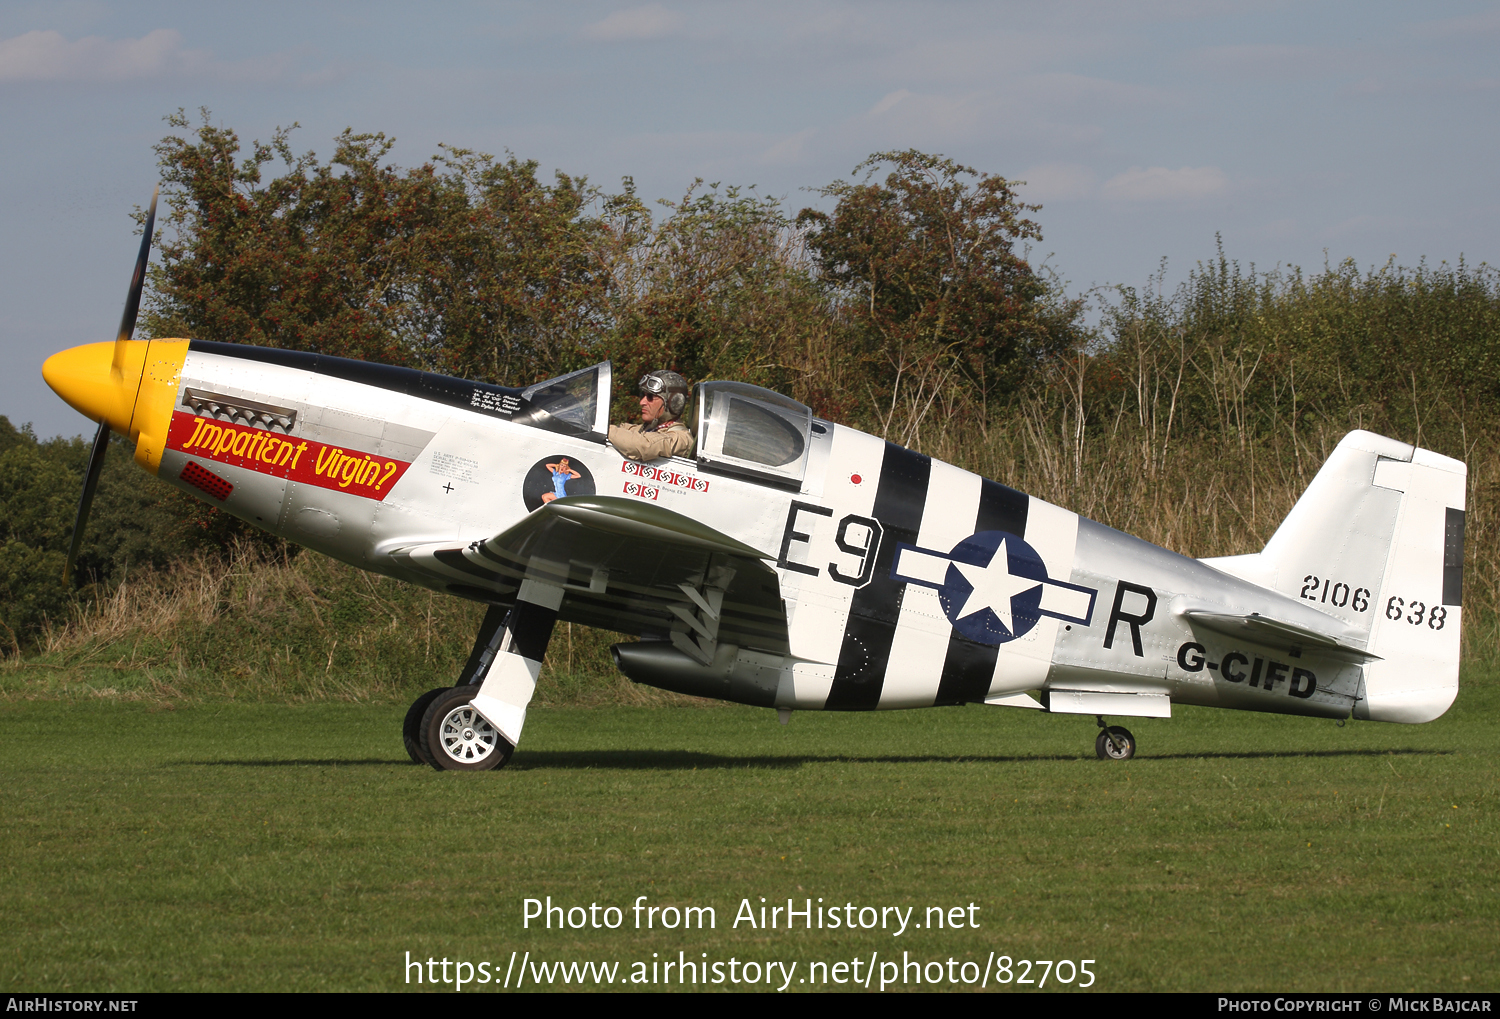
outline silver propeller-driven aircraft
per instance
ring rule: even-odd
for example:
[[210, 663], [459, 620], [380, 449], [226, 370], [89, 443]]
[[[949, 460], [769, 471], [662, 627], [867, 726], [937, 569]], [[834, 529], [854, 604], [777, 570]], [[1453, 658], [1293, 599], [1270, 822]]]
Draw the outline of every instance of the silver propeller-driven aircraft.
[[815, 416], [807, 406], [764, 388], [722, 380], [697, 386], [695, 457], [635, 463], [608, 444], [609, 363], [519, 389], [388, 366], [279, 349], [181, 339], [131, 340], [152, 230], [149, 216], [118, 339], [62, 351], [45, 362], [46, 382], [99, 426], [68, 560], [74, 563], [110, 430], [133, 439], [137, 463], [160, 478], [265, 530], [353, 565], [490, 606], [457, 685], [431, 690], [410, 707], [403, 736], [413, 758], [441, 769], [488, 770], [512, 757], [555, 622], [570, 621], [639, 636], [612, 649], [619, 668], [636, 683], [779, 710], [784, 722], [794, 710], [875, 710], [979, 703], [1097, 717], [1100, 758], [1131, 758], [1136, 740], [1105, 717], [1169, 717], [1172, 703], [1417, 724], [1440, 716], [1457, 696], [1466, 465], [1441, 455], [1361, 430], [1346, 435], [1261, 553], [1200, 561], [1181, 556], [955, 467]]

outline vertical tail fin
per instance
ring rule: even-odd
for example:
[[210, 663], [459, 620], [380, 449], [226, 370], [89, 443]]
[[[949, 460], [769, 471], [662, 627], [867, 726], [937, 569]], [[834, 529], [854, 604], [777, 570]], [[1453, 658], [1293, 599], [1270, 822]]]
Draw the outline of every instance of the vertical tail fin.
[[1456, 460], [1364, 431], [1347, 434], [1260, 554], [1206, 561], [1223, 570], [1312, 604], [1367, 634], [1367, 649], [1381, 659], [1365, 664], [1362, 694], [1353, 711], [1357, 718], [1420, 723], [1440, 716], [1454, 701], [1458, 683], [1466, 466]]

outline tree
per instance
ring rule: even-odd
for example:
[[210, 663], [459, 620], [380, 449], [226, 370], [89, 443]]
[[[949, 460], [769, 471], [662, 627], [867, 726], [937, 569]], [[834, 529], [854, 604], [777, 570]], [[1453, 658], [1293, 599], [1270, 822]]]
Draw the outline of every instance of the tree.
[[[158, 146], [173, 234], [162, 241], [143, 327], [151, 333], [314, 351], [515, 384], [543, 377], [562, 359], [598, 336], [606, 279], [598, 258], [610, 247], [607, 223], [586, 211], [600, 195], [583, 180], [559, 173], [551, 187], [536, 180], [537, 164], [450, 149], [421, 167], [405, 171], [384, 162], [393, 142], [382, 134], [341, 133], [329, 163], [291, 151], [289, 130], [278, 130], [269, 144], [257, 142], [243, 159], [235, 132], [212, 125], [205, 110], [195, 138], [168, 135]], [[266, 168], [279, 159], [286, 171], [266, 180]], [[176, 129], [189, 126], [181, 111], [167, 119]]]
[[[805, 392], [818, 369], [806, 352], [808, 334], [826, 333], [826, 306], [779, 202], [735, 188], [694, 187], [657, 222], [625, 177], [622, 194], [610, 194], [559, 171], [550, 186], [538, 180], [536, 163], [447, 147], [420, 168], [405, 171], [386, 162], [392, 142], [381, 134], [341, 133], [329, 163], [293, 152], [286, 129], [242, 157], [236, 133], [210, 123], [206, 111], [193, 137], [170, 135], [158, 145], [172, 230], [161, 246], [161, 265], [153, 270], [143, 328], [151, 333], [323, 352], [508, 384], [524, 384], [610, 357], [626, 381], [652, 368], [672, 367], [692, 379], [732, 377]], [[176, 129], [189, 126], [181, 112], [167, 119]], [[632, 387], [618, 387], [624, 408]]]
[[[343, 131], [328, 162], [292, 151], [288, 129], [243, 154], [235, 132], [212, 124], [206, 111], [194, 134], [168, 135], [158, 146], [170, 213], [142, 324], [148, 333], [307, 350], [520, 385], [610, 357], [622, 379], [667, 366], [694, 380], [727, 376], [790, 391], [827, 416], [881, 421], [886, 432], [910, 444], [934, 404], [948, 412], [1014, 390], [1040, 360], [1076, 345], [1078, 310], [1014, 251], [1015, 242], [1041, 236], [1007, 180], [916, 151], [877, 154], [861, 165], [862, 183], [835, 182], [820, 192], [837, 200], [831, 215], [807, 209], [790, 223], [779, 202], [740, 188], [696, 183], [656, 221], [627, 177], [618, 195], [558, 171], [550, 185], [539, 180], [536, 163], [447, 147], [415, 170], [389, 164], [390, 138]], [[181, 111], [167, 119], [175, 129], [190, 126]]]
[[46, 624], [67, 618], [76, 594], [85, 593], [94, 585], [116, 583], [133, 571], [163, 567], [190, 548], [217, 543], [209, 521], [201, 524], [191, 510], [197, 501], [138, 469], [126, 441], [116, 436], [105, 464], [71, 584], [63, 584], [62, 573], [90, 447], [79, 438], [38, 441], [29, 424], [18, 429], [0, 415], [0, 655], [26, 646]]
[[670, 212], [659, 224], [644, 220], [613, 269], [610, 292], [613, 321], [606, 347], [628, 379], [636, 369], [670, 368], [693, 380], [728, 378], [794, 391], [818, 368], [802, 356], [807, 333], [827, 318], [825, 305], [800, 250], [798, 233], [783, 213], [780, 201], [732, 186], [723, 189], [697, 180], [679, 202], [659, 202]]
[[[858, 184], [839, 180], [818, 192], [837, 201], [832, 214], [806, 208], [797, 216], [824, 283], [858, 333], [864, 354], [881, 386], [879, 413], [889, 436], [898, 417], [904, 417], [903, 441], [909, 441], [934, 403], [963, 393], [981, 400], [1016, 389], [1038, 363], [1077, 344], [1078, 302], [1056, 301], [1044, 279], [1014, 250], [1017, 241], [1041, 239], [1038, 224], [1024, 216], [1041, 208], [1019, 202], [1010, 180], [974, 170], [943, 157], [909, 150], [874, 154], [854, 169], [865, 176]], [[883, 180], [874, 179], [878, 168], [891, 167]]]

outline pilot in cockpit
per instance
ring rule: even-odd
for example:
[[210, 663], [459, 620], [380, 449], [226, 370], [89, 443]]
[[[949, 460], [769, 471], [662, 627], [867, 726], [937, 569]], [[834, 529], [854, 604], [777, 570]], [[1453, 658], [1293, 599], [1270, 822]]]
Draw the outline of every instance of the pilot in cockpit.
[[694, 438], [691, 432], [679, 419], [686, 406], [689, 390], [686, 380], [676, 372], [656, 369], [639, 379], [641, 422], [610, 426], [608, 440], [623, 455], [631, 460], [646, 461], [669, 456], [691, 457], [694, 446]]

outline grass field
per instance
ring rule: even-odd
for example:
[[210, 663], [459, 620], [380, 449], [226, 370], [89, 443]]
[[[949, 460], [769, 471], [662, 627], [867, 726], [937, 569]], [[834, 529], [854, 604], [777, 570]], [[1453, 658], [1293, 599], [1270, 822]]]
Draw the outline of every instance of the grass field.
[[[489, 962], [494, 991], [514, 951], [544, 962], [620, 961], [619, 985], [637, 961], [719, 961], [796, 963], [789, 990], [823, 987], [839, 961], [885, 961], [987, 963], [990, 952], [1027, 960], [1091, 960], [1097, 990], [1494, 990], [1500, 986], [1500, 727], [1500, 680], [1469, 674], [1454, 710], [1425, 727], [1332, 722], [1181, 707], [1171, 720], [1131, 720], [1143, 756], [1122, 765], [1093, 759], [1093, 719], [980, 707], [861, 715], [799, 713], [783, 728], [770, 711], [725, 707], [536, 708], [512, 766], [489, 774], [439, 773], [407, 763], [398, 738], [403, 704], [156, 702], [73, 696], [2, 700], [0, 983], [12, 990], [415, 990], [405, 959]], [[962, 929], [784, 930], [733, 926], [742, 898], [758, 910], [768, 904], [914, 908], [909, 922], [922, 924], [928, 907], [964, 907]], [[523, 929], [523, 899], [551, 896], [554, 904], [622, 907], [620, 929]], [[629, 906], [644, 894], [647, 905], [714, 906], [715, 929], [635, 929]]]

